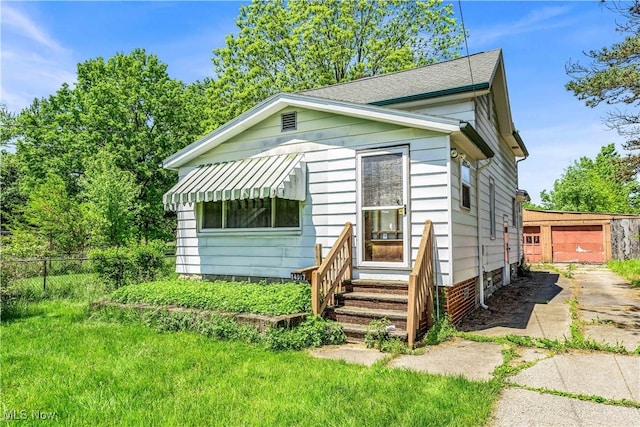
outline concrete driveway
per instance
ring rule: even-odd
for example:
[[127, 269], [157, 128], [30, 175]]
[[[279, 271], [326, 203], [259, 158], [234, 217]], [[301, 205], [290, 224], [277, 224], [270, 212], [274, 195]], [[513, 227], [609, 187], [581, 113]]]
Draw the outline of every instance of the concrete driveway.
[[[508, 379], [509, 387], [504, 389], [495, 409], [491, 425], [496, 426], [640, 426], [640, 354], [621, 355], [613, 352], [572, 350], [545, 358]], [[577, 300], [578, 314], [584, 337], [600, 343], [624, 347], [629, 352], [633, 352], [638, 348], [640, 335], [640, 289], [633, 287], [603, 266], [576, 266], [571, 279], [557, 278], [564, 291], [569, 283], [573, 295]], [[557, 266], [561, 271], [568, 266]], [[567, 304], [563, 310], [570, 311]]]
[[580, 266], [574, 274], [575, 288], [575, 293], [579, 303], [579, 315], [581, 320], [587, 322], [584, 331], [585, 336], [594, 340], [612, 345], [623, 345], [627, 351], [633, 352], [640, 344], [640, 288], [632, 287], [621, 278], [603, 266]]
[[[527, 366], [508, 379], [488, 425], [497, 426], [640, 426], [640, 355], [637, 351], [640, 335], [640, 289], [633, 287], [604, 267], [572, 266], [572, 278], [566, 278], [557, 271], [534, 272], [530, 278], [519, 279], [497, 291], [487, 302], [490, 309], [479, 309], [467, 318], [457, 329], [480, 335], [489, 336], [517, 335], [556, 340], [561, 343], [571, 337], [570, 299], [577, 298], [579, 322], [584, 337], [605, 344], [623, 346], [630, 355], [607, 351], [572, 350], [555, 354], [547, 349], [517, 347], [518, 357], [511, 361], [512, 366]], [[388, 362], [387, 366], [445, 375], [461, 375], [473, 380], [491, 380], [495, 368], [503, 363], [500, 344], [489, 342], [475, 342], [458, 338], [437, 346], [428, 347], [422, 355], [400, 356]], [[371, 364], [384, 361], [384, 354], [360, 345], [323, 347], [311, 353], [317, 357], [346, 360], [351, 363]], [[557, 266], [559, 271], [567, 270], [567, 266]]]

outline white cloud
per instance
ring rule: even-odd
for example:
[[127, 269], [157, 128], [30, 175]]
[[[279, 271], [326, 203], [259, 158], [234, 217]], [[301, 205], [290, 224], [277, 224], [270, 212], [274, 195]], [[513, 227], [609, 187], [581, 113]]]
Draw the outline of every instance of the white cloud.
[[516, 35], [547, 30], [569, 26], [572, 22], [566, 19], [558, 20], [554, 19], [566, 15], [570, 8], [565, 6], [551, 6], [532, 11], [520, 20], [514, 22], [509, 20], [503, 24], [495, 25], [491, 27], [482, 28], [482, 27], [475, 28], [469, 38], [469, 43], [475, 45], [494, 45], [497, 41], [501, 41], [509, 37]]
[[28, 17], [20, 11], [5, 4], [2, 8], [1, 24], [6, 29], [7, 27], [13, 30], [14, 32], [40, 44], [45, 47], [58, 51], [62, 51], [64, 49], [42, 28], [41, 28]]
[[65, 82], [71, 84], [75, 81], [75, 61], [71, 50], [65, 48], [41, 26], [24, 12], [13, 5], [10, 6], [3, 2], [1, 9], [1, 27], [2, 35], [0, 93], [0, 101], [7, 105], [8, 109], [17, 112], [31, 103], [34, 98], [45, 97], [53, 93]]

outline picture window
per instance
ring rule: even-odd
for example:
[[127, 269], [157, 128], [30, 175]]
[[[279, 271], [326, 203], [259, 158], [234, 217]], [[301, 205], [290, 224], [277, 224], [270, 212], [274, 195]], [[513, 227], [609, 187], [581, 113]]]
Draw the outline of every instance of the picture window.
[[300, 228], [300, 201], [277, 198], [264, 198], [262, 199], [246, 199], [203, 203], [202, 212], [201, 228], [205, 230], [225, 229]]

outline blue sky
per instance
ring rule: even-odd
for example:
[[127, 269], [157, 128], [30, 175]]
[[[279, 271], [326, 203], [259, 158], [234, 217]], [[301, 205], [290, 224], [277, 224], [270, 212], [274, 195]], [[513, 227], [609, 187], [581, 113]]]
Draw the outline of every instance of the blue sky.
[[[563, 88], [566, 82], [565, 65], [570, 59], [585, 61], [581, 51], [599, 48], [617, 41], [621, 36], [614, 31], [617, 16], [595, 1], [554, 1], [550, 2], [500, 1], [462, 1], [462, 11], [465, 25], [470, 35], [468, 42], [470, 53], [503, 48], [513, 119], [531, 155], [526, 161], [520, 163], [520, 187], [529, 191], [534, 202], [538, 202], [540, 190], [551, 189], [554, 181], [572, 161], [582, 156], [594, 157], [602, 145], [615, 142], [620, 153], [622, 138], [605, 127], [602, 120], [608, 110], [604, 107], [589, 109]], [[76, 63], [100, 56], [107, 58], [118, 52], [127, 52], [141, 46], [168, 64], [170, 75], [187, 83], [212, 75], [211, 51], [223, 45], [225, 35], [235, 31], [235, 19], [242, 2], [20, 2], [2, 1], [0, 5], [1, 21], [1, 79], [0, 101], [16, 112], [30, 104], [34, 97], [45, 97], [57, 90], [63, 82], [74, 83]], [[459, 7], [456, 1], [454, 7], [459, 18]]]

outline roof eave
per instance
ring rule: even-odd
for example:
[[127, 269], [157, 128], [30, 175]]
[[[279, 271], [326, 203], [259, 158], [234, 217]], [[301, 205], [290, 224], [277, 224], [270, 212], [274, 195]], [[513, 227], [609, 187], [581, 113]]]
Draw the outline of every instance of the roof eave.
[[523, 157], [528, 157], [529, 155], [528, 149], [527, 149], [525, 144], [517, 130], [514, 130], [512, 134], [512, 135], [514, 139], [518, 145], [523, 155]]
[[460, 123], [459, 128], [461, 133], [469, 139], [480, 151], [486, 158], [491, 158], [495, 156], [495, 153], [481, 136], [470, 123], [464, 121]]
[[371, 102], [370, 105], [383, 106], [396, 104], [430, 99], [470, 92], [486, 90], [490, 88], [490, 82], [483, 82], [468, 85], [430, 92], [395, 98]]

